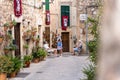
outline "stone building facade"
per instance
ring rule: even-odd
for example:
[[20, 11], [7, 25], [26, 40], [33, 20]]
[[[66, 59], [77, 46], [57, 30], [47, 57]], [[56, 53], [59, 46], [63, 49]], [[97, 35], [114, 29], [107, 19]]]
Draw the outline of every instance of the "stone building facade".
[[[41, 2], [42, 4], [41, 0], [22, 0], [22, 16], [21, 16], [18, 18], [14, 16], [14, 5], [13, 0], [0, 0], [0, 9], [1, 7], [0, 14], [0, 25], [1, 30], [3, 30], [3, 26], [4, 24], [12, 21], [13, 20], [15, 20], [17, 22], [17, 26], [14, 26], [11, 31], [13, 39], [9, 42], [8, 41], [8, 45], [11, 41], [13, 42], [15, 41], [19, 49], [18, 51], [15, 51], [16, 56], [17, 55], [21, 55], [21, 56], [27, 53], [26, 52], [26, 51], [23, 46], [26, 44], [28, 44], [29, 48], [28, 53], [29, 55], [32, 51], [33, 46], [35, 46], [35, 42], [31, 41], [33, 40], [29, 40], [29, 42], [26, 42], [25, 38], [24, 40], [23, 38], [24, 32], [28, 31], [26, 30], [31, 30], [32, 32], [32, 28], [36, 28], [37, 30], [37, 32], [35, 36], [33, 37], [38, 38], [39, 36], [39, 44], [41, 46], [43, 45], [41, 44], [40, 43], [42, 43], [42, 28], [43, 10], [41, 8]], [[4, 51], [3, 50], [6, 45], [4, 44], [6, 44], [5, 39], [1, 45], [0, 43], [0, 53], [3, 53], [4, 55]], [[9, 31], [9, 30], [6, 32], [2, 31], [5, 33], [8, 33]]]
[[[85, 25], [85, 23], [81, 21], [80, 20], [80, 14], [84, 14], [85, 12], [85, 7], [89, 5], [95, 4], [95, 0], [50, 0], [49, 4], [50, 6], [50, 25], [46, 25], [45, 22], [46, 17], [45, 6], [45, 0], [22, 0], [22, 16], [18, 18], [14, 16], [14, 13], [13, 0], [0, 0], [0, 27], [2, 31], [3, 29], [3, 25], [7, 22], [14, 20], [18, 23], [18, 26], [14, 26], [16, 27], [12, 28], [12, 32], [13, 40], [16, 40], [16, 44], [17, 42], [19, 45], [19, 51], [15, 53], [22, 56], [26, 54], [26, 50], [23, 46], [26, 44], [28, 44], [29, 48], [27, 51], [28, 55], [29, 54], [32, 52], [32, 48], [37, 45], [36, 44], [36, 43], [31, 40], [30, 39], [28, 43], [23, 37], [25, 31], [32, 30], [32, 28], [36, 28], [37, 30], [37, 32], [35, 36], [33, 37], [38, 38], [39, 36], [39, 43], [40, 47], [43, 47], [43, 41], [46, 40], [47, 40], [51, 48], [54, 43], [55, 45], [56, 39], [56, 35], [59, 34], [61, 35], [63, 43], [63, 51], [66, 52], [72, 52], [75, 44], [73, 43], [77, 40], [82, 40], [83, 42], [83, 53], [85, 52], [86, 44]], [[65, 6], [69, 7], [69, 25], [66, 30], [62, 30], [61, 27], [61, 17], [62, 13], [61, 11], [61, 7], [67, 7]], [[5, 53], [2, 51], [5, 45], [4, 46], [5, 42], [4, 40], [2, 44], [0, 44], [0, 53]], [[95, 9], [92, 8], [87, 12], [91, 13], [92, 10], [92, 13]], [[20, 31], [17, 31], [18, 30]], [[20, 38], [17, 38], [18, 37]]]
[[[62, 38], [63, 39], [66, 39], [64, 40], [63, 41], [63, 48], [68, 47], [70, 48], [65, 48], [69, 50], [62, 50], [66, 52], [67, 51], [73, 52], [71, 51], [73, 51], [74, 43], [75, 40], [82, 40], [83, 42], [83, 53], [85, 53], [86, 49], [86, 34], [85, 21], [81, 21], [80, 18], [80, 14], [86, 14], [86, 7], [86, 6], [95, 5], [96, 5], [96, 1], [94, 0], [54, 0], [50, 5], [50, 14], [51, 22], [49, 26], [45, 26], [48, 27], [50, 27], [50, 32], [55, 32], [53, 33], [61, 34]], [[71, 25], [67, 26], [67, 30], [62, 30], [61, 27], [61, 6], [69, 6], [69, 12], [70, 24]], [[97, 14], [96, 9], [95, 7], [90, 7], [92, 8], [87, 9], [89, 11], [87, 11], [90, 17], [91, 16], [95, 15]], [[50, 44], [52, 44], [52, 40], [50, 40]], [[64, 38], [62, 37], [66, 37], [67, 38]], [[52, 38], [51, 35], [50, 37]], [[66, 35], [67, 33], [68, 35]], [[70, 36], [68, 37], [66, 36]]]

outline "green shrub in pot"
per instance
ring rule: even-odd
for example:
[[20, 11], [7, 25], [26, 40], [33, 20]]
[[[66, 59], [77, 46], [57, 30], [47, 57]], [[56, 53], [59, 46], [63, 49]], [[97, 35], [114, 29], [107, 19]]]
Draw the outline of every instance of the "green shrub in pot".
[[9, 59], [11, 58], [6, 57], [8, 56], [0, 55], [0, 74], [3, 73], [11, 73], [13, 69], [13, 62]]
[[42, 60], [47, 56], [47, 52], [42, 48], [38, 50], [39, 55], [40, 53], [40, 57]]
[[26, 63], [26, 61], [31, 61], [32, 60], [32, 56], [30, 55], [25, 55], [23, 59]]
[[18, 72], [19, 72], [21, 67], [22, 67], [22, 62], [20, 58], [19, 57], [15, 57], [8, 55], [7, 58], [9, 58], [9, 59], [12, 63], [12, 72], [8, 74], [8, 77], [15, 77]]
[[32, 56], [30, 55], [25, 55], [23, 58], [23, 66], [25, 67], [29, 67], [30, 65], [31, 59], [32, 61]]
[[13, 63], [13, 67], [12, 72], [15, 72], [17, 74], [20, 70], [20, 69], [22, 66], [22, 62], [20, 58], [18, 57], [9, 57], [11, 62]]
[[8, 56], [0, 55], [0, 80], [6, 80], [7, 78], [7, 74], [12, 72], [13, 68], [13, 62], [9, 59], [11, 58], [6, 57]]

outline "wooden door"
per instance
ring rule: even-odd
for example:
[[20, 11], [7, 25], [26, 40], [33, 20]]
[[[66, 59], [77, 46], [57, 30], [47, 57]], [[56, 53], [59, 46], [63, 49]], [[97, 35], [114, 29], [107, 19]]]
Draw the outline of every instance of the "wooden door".
[[21, 54], [20, 49], [21, 51], [20, 46], [20, 23], [16, 23], [18, 24], [14, 27], [14, 33], [15, 39], [15, 43], [18, 48], [19, 49], [15, 50], [15, 56], [20, 56]]
[[45, 35], [46, 35], [45, 39], [48, 43], [50, 46], [50, 27], [45, 27]]
[[62, 32], [62, 37], [61, 35], [63, 47], [63, 52], [69, 52], [69, 32]]

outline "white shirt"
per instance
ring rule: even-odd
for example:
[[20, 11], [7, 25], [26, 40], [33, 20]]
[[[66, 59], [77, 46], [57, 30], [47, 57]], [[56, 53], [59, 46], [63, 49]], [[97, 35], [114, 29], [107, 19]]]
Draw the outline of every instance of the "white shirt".
[[43, 46], [46, 50], [50, 48], [49, 47], [48, 44], [44, 44]]
[[57, 36], [57, 41], [60, 39], [61, 42], [61, 36]]

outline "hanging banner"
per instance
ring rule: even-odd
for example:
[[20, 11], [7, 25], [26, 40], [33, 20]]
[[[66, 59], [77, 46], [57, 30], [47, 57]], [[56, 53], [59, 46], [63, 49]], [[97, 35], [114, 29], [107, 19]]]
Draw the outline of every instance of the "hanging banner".
[[50, 25], [50, 12], [49, 8], [49, 6], [50, 8], [49, 3], [50, 5], [49, 0], [45, 0], [45, 6], [46, 14], [45, 21], [46, 25]]
[[66, 30], [68, 25], [68, 16], [62, 16], [62, 30]]
[[21, 5], [22, 1], [20, 0], [14, 0], [14, 13], [16, 17], [20, 17], [22, 14], [22, 3]]
[[50, 25], [50, 11], [46, 11], [46, 25]]

